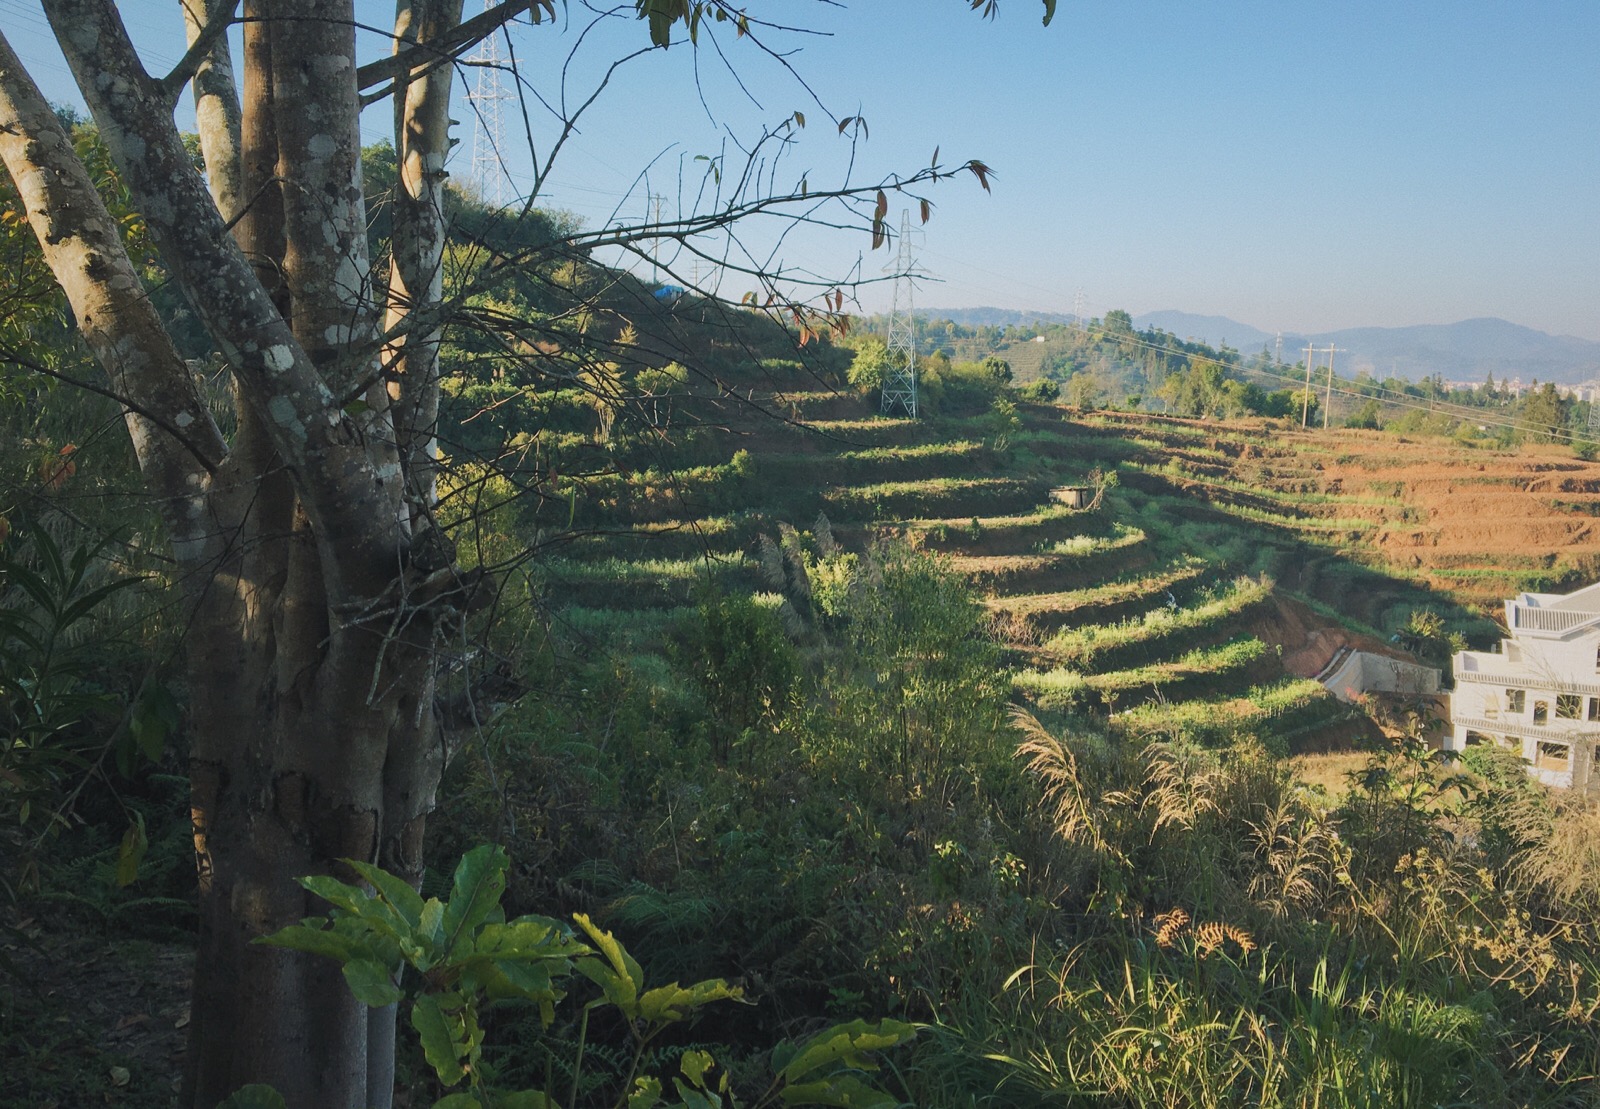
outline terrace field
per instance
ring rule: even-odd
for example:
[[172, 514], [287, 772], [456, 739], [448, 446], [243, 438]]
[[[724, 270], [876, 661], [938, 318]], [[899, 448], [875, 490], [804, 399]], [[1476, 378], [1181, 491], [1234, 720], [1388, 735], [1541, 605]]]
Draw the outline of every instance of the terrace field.
[[[691, 468], [673, 485], [650, 468], [573, 507], [590, 534], [544, 572], [555, 616], [604, 639], [633, 627], [670, 633], [672, 612], [688, 613], [705, 587], [752, 594], [778, 586], [761, 568], [760, 547], [790, 525], [803, 547], [820, 521], [849, 549], [889, 539], [934, 552], [978, 593], [1012, 676], [1013, 698], [1040, 715], [1086, 711], [1110, 716], [1116, 734], [1181, 734], [1210, 744], [1249, 730], [1283, 752], [1336, 749], [1373, 732], [1373, 722], [1308, 682], [1344, 647], [1396, 652], [1389, 640], [1419, 610], [1432, 610], [1475, 645], [1493, 641], [1498, 602], [1521, 588], [1566, 588], [1600, 574], [1600, 467], [1557, 447], [1497, 451], [1373, 432], [1304, 430], [1283, 421], [1197, 421], [1122, 412], [1079, 412], [1052, 405], [1019, 405], [1015, 426], [997, 437], [984, 417], [911, 421], [878, 419], [867, 402], [847, 392], [749, 392], [743, 405], [719, 402], [714, 432], [697, 432]], [[1097, 507], [1074, 510], [1049, 499], [1052, 486], [1096, 482], [1107, 486]]]

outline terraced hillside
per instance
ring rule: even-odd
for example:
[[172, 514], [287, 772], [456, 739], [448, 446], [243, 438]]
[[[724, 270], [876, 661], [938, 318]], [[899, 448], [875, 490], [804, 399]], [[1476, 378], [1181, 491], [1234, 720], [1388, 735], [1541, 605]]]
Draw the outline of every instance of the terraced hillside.
[[[1370, 727], [1310, 681], [1345, 646], [1383, 650], [1416, 610], [1431, 609], [1474, 642], [1492, 641], [1498, 601], [1521, 588], [1561, 588], [1600, 575], [1600, 468], [1559, 447], [1502, 452], [1362, 431], [1309, 431], [1264, 421], [1221, 423], [1033, 405], [999, 435], [989, 417], [916, 422], [881, 419], [853, 395], [815, 389], [751, 392], [699, 421], [682, 463], [632, 468], [588, 491], [572, 513], [595, 532], [545, 569], [548, 595], [570, 625], [598, 634], [622, 628], [667, 630], [707, 581], [740, 593], [766, 590], [757, 549], [783, 525], [809, 529], [821, 514], [846, 546], [892, 536], [944, 556], [982, 596], [1012, 669], [1015, 697], [1038, 712], [1090, 711], [1127, 733], [1176, 729], [1213, 741], [1244, 728], [1277, 737], [1286, 746], [1335, 743]], [[1088, 483], [1095, 472], [1115, 475], [1099, 507], [1077, 511], [1050, 501], [1052, 486]]]
[[1399, 586], [1406, 582], [1481, 614], [1493, 615], [1502, 599], [1523, 588], [1564, 588], [1600, 578], [1600, 464], [1577, 459], [1565, 446], [1528, 447], [1514, 453], [1470, 447], [1437, 437], [1412, 439], [1370, 430], [1306, 431], [1255, 423], [1223, 425], [1118, 414], [1097, 414], [1082, 421], [1086, 432], [1102, 435], [1121, 460], [1125, 485], [1157, 499], [1180, 493], [1189, 504], [1180, 511], [1202, 543], [1211, 542], [1229, 557], [1240, 558], [1239, 535], [1264, 546], [1249, 558], [1253, 567], [1270, 572], [1282, 586], [1305, 593], [1370, 624], [1391, 629], [1401, 609], [1415, 604], [1416, 594]]
[[[773, 588], [760, 566], [759, 544], [785, 524], [808, 530], [821, 515], [847, 547], [893, 537], [942, 555], [981, 595], [1013, 671], [1014, 697], [1038, 713], [1091, 712], [1108, 716], [1113, 729], [1135, 735], [1177, 730], [1213, 742], [1245, 729], [1275, 739], [1283, 749], [1335, 745], [1372, 728], [1369, 720], [1334, 701], [1312, 679], [1342, 646], [1389, 649], [1385, 636], [1419, 608], [1435, 608], [1460, 627], [1473, 627], [1472, 592], [1441, 592], [1457, 580], [1386, 562], [1378, 533], [1423, 519], [1395, 480], [1361, 468], [1360, 440], [1117, 414], [1078, 415], [1050, 406], [1027, 407], [1002, 441], [985, 419], [910, 422], [878, 419], [855, 397], [818, 391], [748, 395], [746, 410], [723, 408], [712, 446], [703, 433], [694, 456], [727, 460], [683, 468], [668, 483], [656, 469], [632, 471], [573, 512], [593, 533], [546, 567], [547, 595], [566, 625], [601, 640], [626, 633], [636, 649], [688, 610], [705, 583], [748, 594]], [[1088, 483], [1096, 470], [1116, 475], [1097, 508], [1075, 510], [1050, 501], [1052, 486]], [[1514, 568], [1474, 583], [1493, 596], [1522, 572]], [[1503, 456], [1494, 463], [1507, 471], [1529, 460]]]

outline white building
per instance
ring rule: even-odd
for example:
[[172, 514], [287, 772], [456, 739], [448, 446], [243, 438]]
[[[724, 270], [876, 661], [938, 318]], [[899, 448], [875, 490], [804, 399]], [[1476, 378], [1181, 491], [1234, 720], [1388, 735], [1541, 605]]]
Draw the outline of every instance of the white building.
[[1451, 731], [1445, 748], [1459, 751], [1474, 743], [1493, 742], [1519, 752], [1538, 781], [1557, 787], [1600, 790], [1600, 775], [1592, 775], [1597, 740], [1600, 736], [1600, 583], [1566, 595], [1525, 593], [1505, 603], [1506, 625], [1512, 633], [1495, 652], [1460, 651], [1453, 658], [1455, 689], [1451, 699]]

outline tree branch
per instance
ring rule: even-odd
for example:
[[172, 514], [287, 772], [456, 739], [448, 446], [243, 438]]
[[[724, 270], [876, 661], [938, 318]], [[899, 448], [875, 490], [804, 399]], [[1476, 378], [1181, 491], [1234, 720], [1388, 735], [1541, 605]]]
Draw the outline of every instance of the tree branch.
[[[384, 81], [392, 81], [419, 68], [423, 71], [412, 76], [420, 76], [442, 64], [448, 64], [513, 18], [532, 7], [544, 8], [554, 20], [553, 0], [504, 0], [500, 4], [458, 24], [454, 30], [434, 41], [417, 43], [359, 68], [356, 76], [357, 90], [365, 90]], [[393, 91], [392, 87], [364, 98], [364, 103], [369, 103]]]
[[[222, 38], [233, 21], [238, 0], [232, 0], [226, 9], [218, 8], [193, 41], [184, 55], [170, 72], [156, 83], [157, 91], [169, 105], [174, 105], [183, 88], [195, 75], [218, 40]], [[183, 0], [186, 10], [199, 0]]]

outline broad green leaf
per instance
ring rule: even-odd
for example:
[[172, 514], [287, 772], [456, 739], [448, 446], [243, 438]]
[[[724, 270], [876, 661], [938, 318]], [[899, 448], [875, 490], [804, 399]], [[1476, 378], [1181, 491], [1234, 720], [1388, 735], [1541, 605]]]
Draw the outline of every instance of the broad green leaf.
[[917, 1030], [915, 1025], [886, 1019], [874, 1025], [859, 1019], [827, 1029], [807, 1041], [797, 1056], [784, 1067], [781, 1073], [786, 1082], [794, 1083], [826, 1067], [838, 1064], [861, 1070], [875, 1070], [877, 1065], [864, 1053], [894, 1047], [915, 1037]]
[[471, 850], [463, 856], [455, 871], [450, 899], [445, 907], [443, 921], [445, 940], [453, 954], [459, 950], [463, 940], [469, 938], [490, 916], [497, 908], [505, 887], [505, 874], [509, 864], [508, 856], [498, 845], [486, 844]]
[[713, 1093], [696, 1089], [679, 1078], [674, 1078], [673, 1081], [685, 1109], [720, 1109], [722, 1103], [720, 1097]]
[[369, 882], [384, 899], [399, 912], [400, 916], [414, 929], [419, 926], [424, 903], [420, 894], [406, 881], [372, 864], [355, 860], [347, 860], [347, 864]]
[[165, 685], [152, 681], [145, 685], [129, 717], [129, 730], [141, 752], [152, 763], [159, 763], [167, 738], [180, 722], [180, 712], [175, 698]]
[[476, 947], [479, 952], [502, 958], [537, 959], [566, 958], [590, 953], [590, 949], [573, 941], [568, 930], [558, 922], [547, 918], [525, 916], [508, 923], [486, 924], [479, 933]]
[[313, 875], [300, 878], [299, 882], [304, 888], [371, 927], [397, 939], [406, 934], [409, 930], [403, 917], [385, 901], [374, 896], [363, 888], [345, 883], [327, 875]]
[[465, 1075], [459, 1061], [462, 1053], [458, 1048], [459, 1042], [455, 1033], [459, 1023], [445, 1012], [440, 1004], [439, 995], [425, 994], [417, 999], [412, 1008], [411, 1023], [418, 1034], [426, 1059], [444, 1085], [454, 1085]]
[[285, 1100], [273, 1087], [262, 1084], [252, 1084], [242, 1087], [219, 1104], [217, 1109], [287, 1109]]
[[529, 1000], [547, 999], [553, 1001], [563, 996], [562, 992], [554, 988], [549, 966], [497, 959], [489, 962], [481, 975], [486, 992], [492, 997], [498, 999], [517, 997]]
[[289, 926], [269, 935], [258, 938], [255, 942], [320, 955], [343, 962], [353, 956], [360, 948], [358, 943], [349, 936], [332, 930], [300, 924]]
[[483, 1109], [482, 1103], [472, 1094], [465, 1092], [457, 1092], [447, 1095], [434, 1103], [432, 1109]]
[[584, 958], [574, 962], [574, 969], [588, 978], [601, 988], [606, 1000], [613, 1004], [629, 1018], [638, 1017], [636, 984], [618, 974], [607, 965], [595, 958]]
[[779, 1094], [785, 1106], [827, 1106], [848, 1109], [892, 1109], [900, 1103], [890, 1094], [870, 1086], [854, 1075], [841, 1075], [832, 1079], [786, 1086]]
[[298, 879], [299, 885], [333, 905], [359, 917], [366, 917], [372, 898], [366, 891], [327, 875], [310, 875]]
[[559, 1103], [552, 1097], [543, 1091], [530, 1089], [497, 1095], [493, 1103], [494, 1109], [560, 1109]]
[[574, 964], [576, 969], [601, 987], [609, 1001], [630, 1018], [639, 1016], [638, 996], [643, 977], [642, 969], [611, 934], [598, 929], [586, 914], [574, 914], [574, 919], [608, 961], [609, 966], [592, 957], [578, 960]]
[[393, 982], [389, 970], [372, 959], [358, 958], [345, 963], [343, 967], [343, 973], [350, 988], [358, 1000], [372, 1007], [379, 1007], [398, 1002], [404, 993]]
[[691, 1049], [683, 1053], [680, 1062], [680, 1068], [685, 1077], [697, 1088], [706, 1088], [705, 1073], [715, 1066], [715, 1061], [707, 1051]]
[[648, 991], [639, 998], [639, 1015], [650, 1021], [679, 1021], [699, 1007], [715, 1001], [741, 998], [744, 994], [741, 988], [729, 986], [723, 979], [702, 981], [686, 989], [674, 983]]
[[660, 1102], [662, 1095], [662, 1088], [660, 1080], [652, 1076], [644, 1076], [636, 1079], [634, 1089], [628, 1094], [628, 1109], [652, 1109]]
[[417, 931], [419, 936], [431, 944], [438, 944], [443, 937], [444, 904], [436, 898], [429, 898], [424, 904], [420, 914]]

